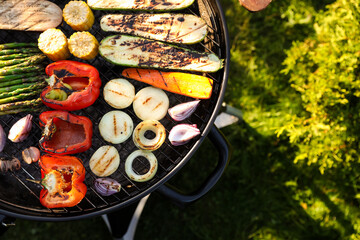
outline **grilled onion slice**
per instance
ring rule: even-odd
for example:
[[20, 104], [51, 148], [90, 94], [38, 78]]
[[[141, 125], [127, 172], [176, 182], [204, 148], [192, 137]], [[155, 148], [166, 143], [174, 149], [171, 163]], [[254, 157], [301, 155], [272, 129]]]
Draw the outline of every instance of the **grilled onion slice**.
[[[136, 150], [127, 157], [125, 164], [125, 171], [129, 178], [137, 182], [143, 182], [147, 181], [151, 179], [155, 176], [158, 166], [158, 164], [157, 160], [155, 156], [152, 152], [148, 151], [140, 150]], [[133, 165], [132, 167], [134, 160], [138, 157], [142, 157], [146, 158], [149, 162], [150, 166], [148, 171], [144, 174], [141, 175], [137, 173], [133, 170]]]
[[133, 104], [133, 108], [136, 115], [142, 120], [159, 120], [163, 118], [166, 114], [169, 107], [169, 100], [165, 92], [159, 88], [151, 87], [145, 87], [138, 92], [135, 97]]
[[116, 171], [119, 166], [120, 162], [120, 157], [118, 152], [116, 148], [112, 146], [108, 145], [99, 148], [92, 156], [89, 162], [89, 165], [92, 172], [96, 175], [100, 177], [105, 177], [110, 175]]
[[124, 79], [118, 78], [120, 79], [113, 79], [106, 83], [106, 84], [103, 91], [104, 99], [108, 104], [114, 108], [118, 109], [122, 109], [127, 107], [130, 106], [134, 99], [135, 95], [135, 89], [133, 85], [128, 81]]
[[[159, 121], [155, 120], [146, 120], [144, 121], [139, 123], [135, 128], [133, 134], [133, 140], [135, 145], [139, 148], [145, 150], [153, 151], [157, 149], [162, 145], [165, 140], [166, 136], [166, 132], [164, 127]], [[150, 139], [145, 136], [145, 135], [149, 130], [155, 134], [155, 137]]]
[[133, 122], [130, 116], [124, 112], [120, 111], [110, 111], [104, 115], [100, 121], [99, 126], [99, 130], [102, 137], [107, 141], [114, 144], [118, 144], [123, 142], [127, 140], [131, 135], [133, 130]]

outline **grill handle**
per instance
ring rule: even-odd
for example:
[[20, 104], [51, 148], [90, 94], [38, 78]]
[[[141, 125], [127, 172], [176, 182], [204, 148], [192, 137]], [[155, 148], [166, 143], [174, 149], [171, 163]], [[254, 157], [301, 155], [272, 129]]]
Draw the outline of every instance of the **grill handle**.
[[219, 157], [217, 165], [210, 175], [206, 179], [200, 186], [197, 190], [189, 194], [185, 194], [180, 191], [173, 186], [169, 184], [161, 185], [156, 191], [170, 199], [179, 206], [184, 207], [198, 200], [211, 190], [218, 181], [222, 175], [229, 161], [230, 157], [230, 145], [223, 134], [219, 131], [215, 124], [210, 131], [208, 135], [210, 140], [216, 148], [219, 154]]

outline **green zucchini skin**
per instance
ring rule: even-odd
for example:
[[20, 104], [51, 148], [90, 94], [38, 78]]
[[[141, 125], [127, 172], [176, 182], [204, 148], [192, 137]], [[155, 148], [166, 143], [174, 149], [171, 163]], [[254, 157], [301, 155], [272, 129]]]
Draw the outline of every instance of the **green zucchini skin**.
[[86, 0], [89, 7], [95, 10], [131, 10], [154, 11], [162, 11], [181, 10], [186, 8], [193, 4], [195, 0], [145, 0], [141, 1], [135, 0]]
[[116, 32], [162, 41], [173, 43], [192, 44], [198, 43], [204, 39], [207, 33], [207, 25], [205, 21], [199, 17], [189, 14], [177, 13], [179, 14], [169, 13], [153, 14], [144, 13], [140, 14], [111, 14], [103, 16], [100, 21], [100, 25], [103, 31], [110, 32]]
[[185, 70], [203, 72], [215, 72], [223, 67], [222, 60], [219, 59], [214, 53], [200, 52], [153, 40], [125, 35], [114, 35], [105, 38], [100, 42], [99, 51], [100, 55], [106, 60], [116, 65], [131, 67], [153, 68], [162, 69]]

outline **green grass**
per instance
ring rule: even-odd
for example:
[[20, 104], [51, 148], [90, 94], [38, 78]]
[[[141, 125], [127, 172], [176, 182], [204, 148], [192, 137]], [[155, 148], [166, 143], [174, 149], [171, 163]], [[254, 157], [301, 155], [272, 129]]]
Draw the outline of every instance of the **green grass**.
[[[233, 147], [231, 160], [223, 176], [215, 187], [199, 201], [184, 209], [179, 208], [165, 198], [155, 193], [151, 194], [138, 226], [136, 239], [171, 240], [195, 239], [204, 240], [259, 239], [357, 239], [360, 234], [359, 188], [360, 166], [357, 162], [350, 168], [336, 168], [322, 175], [316, 167], [302, 164], [294, 164], [298, 146], [290, 143], [286, 137], [277, 137], [275, 130], [287, 122], [288, 113], [300, 113], [304, 110], [299, 102], [299, 95], [289, 84], [289, 77], [280, 73], [284, 66], [282, 64], [286, 56], [285, 51], [291, 48], [294, 41], [303, 41], [313, 33], [313, 23], [315, 14], [326, 10], [326, 5], [335, 1], [303, 0], [274, 0], [266, 10], [258, 13], [251, 13], [242, 8], [236, 0], [222, 0], [231, 39], [231, 61], [228, 87], [226, 94], [226, 102], [243, 110], [244, 120], [238, 124], [221, 129]], [[2, 239], [63, 239], [67, 238], [92, 239], [112, 239], [100, 217], [87, 220], [62, 223], [50, 223], [32, 222], [18, 219], [16, 227], [11, 228]], [[198, 187], [216, 164], [217, 154], [210, 141], [206, 140], [191, 161], [169, 182], [185, 191], [190, 192]]]

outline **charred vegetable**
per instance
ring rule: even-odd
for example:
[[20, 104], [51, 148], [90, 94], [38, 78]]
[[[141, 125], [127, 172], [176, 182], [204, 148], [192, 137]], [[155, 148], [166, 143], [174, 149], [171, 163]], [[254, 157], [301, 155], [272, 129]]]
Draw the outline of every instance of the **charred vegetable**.
[[161, 41], [187, 44], [191, 44], [199, 42], [203, 40], [207, 33], [207, 26], [204, 20], [194, 15], [178, 13], [180, 14], [163, 13], [165, 14], [112, 14], [103, 16], [100, 22], [102, 30], [109, 32], [117, 32], [125, 34], [133, 35]]
[[114, 194], [120, 191], [121, 189], [121, 185], [116, 180], [109, 178], [99, 178], [95, 180], [94, 185], [95, 190], [101, 195], [104, 196], [109, 196]]
[[[166, 138], [166, 133], [165, 128], [159, 121], [155, 120], [146, 120], [144, 121], [139, 123], [135, 128], [133, 134], [133, 141], [135, 145], [136, 146], [140, 149], [151, 151], [153, 151], [159, 148], [164, 142]], [[151, 138], [147, 137], [147, 133], [148, 131], [152, 132], [156, 136]]]
[[126, 113], [122, 111], [111, 111], [107, 113], [101, 118], [99, 125], [99, 130], [102, 137], [107, 141], [114, 144], [118, 144], [126, 141], [131, 135], [134, 127], [133, 126], [133, 122], [130, 116]]
[[200, 52], [168, 44], [161, 42], [138, 37], [134, 37], [125, 35], [116, 35], [107, 37], [100, 42], [99, 53], [108, 61], [114, 64], [133, 67], [143, 67], [169, 69], [188, 70], [204, 72], [215, 72], [222, 68], [222, 61], [214, 53]]
[[195, 0], [154, 0], [148, 1], [126, 0], [87, 0], [88, 5], [93, 9], [100, 10], [140, 10], [157, 11], [176, 10], [183, 9], [191, 5]]
[[92, 123], [90, 119], [84, 116], [75, 115], [70, 113], [66, 111], [47, 111], [41, 113], [39, 117], [41, 127], [44, 127], [43, 135], [39, 142], [41, 147], [45, 152], [57, 154], [61, 155], [68, 154], [73, 154], [83, 152], [87, 150], [91, 147], [92, 143], [92, 136], [93, 132], [92, 127]]
[[19, 160], [17, 158], [13, 157], [12, 159], [2, 158], [0, 158], [0, 171], [3, 173], [8, 171], [12, 171], [19, 170], [21, 166], [21, 164]]
[[99, 148], [92, 156], [89, 162], [89, 165], [92, 172], [96, 175], [101, 177], [105, 177], [110, 175], [115, 172], [118, 168], [120, 163], [120, 157], [118, 152], [116, 148], [112, 146], [108, 145]]
[[47, 155], [47, 154], [41, 156], [39, 163], [42, 178], [41, 183], [43, 187], [40, 193], [40, 202], [44, 207], [51, 208], [55, 208], [72, 207], [79, 203], [85, 196], [87, 189], [86, 185], [83, 182], [85, 178], [85, 169], [80, 158], [72, 156], [67, 156]]
[[71, 56], [68, 47], [68, 43], [67, 38], [63, 32], [59, 29], [52, 28], [47, 30], [40, 34], [38, 41], [38, 46], [41, 51], [49, 58], [54, 61], [57, 61], [66, 59]]
[[75, 33], [71, 35], [68, 41], [68, 46], [71, 54], [72, 54], [76, 57], [81, 59], [88, 60], [95, 58], [98, 53], [98, 48], [99, 44], [97, 40], [91, 33], [87, 32], [75, 32]]
[[196, 109], [199, 104], [200, 100], [196, 100], [194, 101], [188, 102], [179, 104], [170, 108], [169, 108], [168, 112], [171, 117], [176, 121], [181, 121], [189, 117]]
[[40, 150], [38, 148], [34, 147], [30, 147], [28, 148], [23, 150], [22, 152], [22, 156], [23, 160], [28, 164], [31, 164], [33, 162], [37, 162], [39, 160], [40, 156]]
[[32, 120], [33, 116], [30, 114], [27, 115], [16, 122], [11, 128], [9, 132], [8, 138], [13, 142], [21, 142], [25, 140], [29, 135], [32, 127]]
[[113, 79], [109, 81], [108, 81], [105, 86], [103, 91], [104, 99], [108, 104], [114, 108], [118, 109], [122, 109], [127, 107], [130, 106], [134, 99], [135, 95], [135, 89], [133, 85], [127, 80], [123, 79]]
[[165, 117], [169, 106], [169, 99], [164, 91], [160, 89], [152, 87], [146, 87], [142, 89], [135, 95], [135, 99], [133, 103], [133, 107], [134, 111], [138, 118], [142, 120], [159, 120]]
[[178, 94], [201, 99], [207, 99], [211, 97], [213, 85], [213, 80], [207, 77], [187, 73], [175, 72], [165, 72], [157, 70], [145, 69], [130, 68], [123, 70], [122, 75], [125, 77], [149, 84], [155, 87], [160, 88], [164, 90]]
[[168, 138], [172, 145], [177, 146], [185, 144], [195, 137], [199, 135], [200, 134], [200, 130], [197, 128], [196, 124], [191, 125], [189, 124], [179, 124], [175, 126], [170, 130]]
[[49, 1], [27, 0], [7, 0], [5, 1], [0, 1], [0, 29], [18, 30], [31, 31], [43, 31], [50, 28], [57, 27], [62, 21], [62, 10], [55, 4]]
[[2, 152], [6, 144], [6, 141], [7, 137], [5, 132], [2, 126], [0, 124], [0, 152]]
[[49, 64], [46, 68], [46, 73], [49, 77], [49, 85], [42, 92], [40, 96], [44, 104], [51, 108], [59, 110], [65, 110], [72, 111], [81, 109], [89, 106], [93, 104], [99, 96], [100, 92], [101, 81], [98, 70], [94, 67], [88, 64], [75, 61], [63, 60], [64, 61], [59, 61]]
[[[149, 180], [153, 178], [157, 172], [158, 164], [157, 160], [155, 156], [152, 152], [148, 151], [140, 150], [136, 150], [127, 157], [125, 164], [125, 171], [129, 178], [132, 180], [139, 182], [144, 182]], [[150, 165], [149, 169], [145, 169], [144, 173], [139, 173], [134, 171], [133, 166], [133, 164], [136, 158], [138, 158], [139, 157], [143, 157], [148, 161]]]
[[95, 19], [93, 13], [89, 7], [85, 2], [81, 1], [69, 1], [65, 6], [63, 10], [63, 17], [65, 22], [69, 25], [70, 25], [73, 30], [78, 31], [84, 31], [89, 30], [92, 26], [94, 22]]

